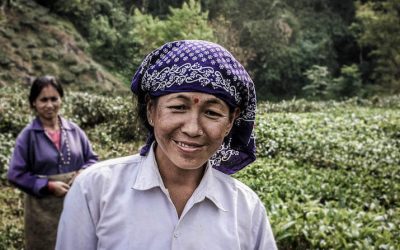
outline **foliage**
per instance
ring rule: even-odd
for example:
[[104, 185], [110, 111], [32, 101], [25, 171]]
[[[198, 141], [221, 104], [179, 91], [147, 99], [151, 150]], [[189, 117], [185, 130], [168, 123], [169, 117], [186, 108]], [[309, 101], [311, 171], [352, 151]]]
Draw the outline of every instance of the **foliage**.
[[[364, 177], [360, 177], [351, 171], [340, 171], [316, 168], [312, 165], [301, 165], [292, 160], [283, 158], [268, 159], [262, 158], [251, 166], [238, 173], [236, 177], [243, 181], [258, 193], [266, 206], [279, 249], [397, 249], [399, 245], [399, 234], [400, 210], [396, 207], [388, 209], [377, 206], [379, 194], [370, 194]], [[381, 180], [371, 178], [373, 183]]]
[[[378, 94], [382, 92], [388, 94], [398, 93], [399, 88], [399, 28], [398, 0], [374, 1], [359, 1], [356, 8], [356, 0], [346, 1], [322, 0], [315, 1], [309, 0], [290, 1], [286, 0], [253, 0], [249, 1], [225, 0], [218, 1], [202, 0], [163, 0], [147, 1], [71, 0], [65, 1], [35, 0], [54, 12], [71, 20], [90, 44], [90, 51], [96, 59], [120, 75], [129, 83], [129, 79], [145, 55], [153, 49], [168, 41], [180, 39], [202, 39], [216, 41], [229, 48], [247, 68], [256, 84], [259, 100], [279, 100], [296, 96], [307, 97], [303, 89], [309, 82], [305, 73], [315, 65], [324, 65], [336, 80], [324, 98], [346, 98], [355, 94]], [[360, 72], [353, 72], [351, 76], [345, 72], [354, 63]], [[355, 77], [356, 84], [350, 86], [349, 82]], [[71, 79], [70, 75], [66, 74], [65, 79]], [[362, 82], [357, 81], [359, 73]]]
[[371, 0], [358, 2], [356, 15], [357, 19], [353, 26], [354, 30], [358, 31], [358, 41], [362, 47], [371, 47], [370, 56], [374, 62], [373, 75], [376, 84], [386, 87], [386, 90], [392, 93], [400, 91], [400, 26], [398, 25], [400, 22], [400, 0], [393, 0], [375, 1]]
[[31, 111], [29, 107], [28, 101], [28, 90], [20, 87], [4, 87], [0, 89], [0, 100], [1, 98], [0, 106], [0, 133], [9, 134], [15, 137], [24, 127], [28, 123], [31, 118]]
[[[272, 106], [277, 113], [269, 113], [263, 109], [259, 110], [256, 129], [259, 161], [235, 175], [256, 191], [266, 205], [279, 249], [397, 249], [400, 245], [400, 212], [399, 208], [400, 194], [400, 133], [400, 118], [398, 110], [399, 99], [396, 100], [397, 108], [365, 108], [357, 107], [357, 102], [343, 103], [332, 102], [327, 105], [320, 103], [309, 104], [309, 113], [280, 113], [277, 108], [298, 111], [295, 106], [301, 101], [293, 102], [292, 106], [285, 104]], [[374, 105], [378, 103], [367, 101], [362, 105]]]
[[313, 65], [312, 68], [306, 71], [305, 74], [310, 83], [302, 88], [307, 94], [307, 96], [309, 96], [312, 98], [317, 98], [321, 99], [327, 96], [328, 94], [328, 89], [329, 87], [332, 83], [332, 78], [329, 71], [328, 71], [327, 67], [323, 66]]
[[322, 99], [326, 98], [331, 99], [342, 99], [351, 97], [356, 96], [362, 96], [365, 91], [362, 91], [362, 84], [361, 75], [359, 71], [357, 66], [354, 64], [350, 66], [342, 66], [340, 76], [337, 78], [333, 78], [330, 73], [326, 66], [313, 65], [310, 69], [305, 72], [305, 74], [309, 82], [302, 89], [306, 94], [309, 99]]
[[185, 39], [201, 39], [214, 41], [213, 31], [211, 27], [208, 23], [208, 15], [207, 11], [202, 11], [200, 2], [195, 0], [191, 0], [182, 4], [181, 8], [169, 8], [169, 12], [163, 20], [158, 17], [154, 17], [150, 14], [144, 13], [134, 6], [124, 1], [93, 0], [87, 1], [74, 0], [64, 1], [43, 1], [37, 0], [58, 14], [68, 17], [79, 29], [83, 36], [87, 38], [90, 44], [90, 50], [94, 57], [113, 70], [121, 75], [128, 82], [134, 71], [145, 55], [154, 49], [169, 41]]
[[310, 101], [303, 99], [293, 99], [288, 101], [284, 100], [278, 103], [268, 102], [262, 102], [258, 104], [258, 108], [257, 110], [260, 115], [272, 113], [282, 113], [287, 112], [294, 113], [317, 112], [323, 112], [327, 110], [331, 110], [335, 108], [349, 109], [355, 106], [362, 107], [370, 108], [393, 109], [400, 109], [400, 95], [394, 96], [389, 96], [375, 97], [368, 99], [363, 99], [359, 97], [354, 97], [340, 102], [332, 100], [324, 101]]
[[202, 11], [200, 2], [193, 0], [191, 0], [187, 3], [183, 3], [182, 8], [170, 8], [170, 13], [164, 21], [153, 16], [144, 14], [137, 9], [135, 11], [133, 17], [133, 22], [132, 37], [135, 37], [138, 44], [141, 56], [140, 59], [156, 48], [167, 42], [175, 40], [194, 39], [214, 41], [215, 40], [211, 26], [208, 23], [208, 13]]
[[66, 116], [78, 123], [81, 127], [86, 129], [101, 126], [101, 132], [109, 134], [111, 140], [115, 140], [123, 142], [141, 141], [145, 138], [145, 134], [142, 133], [143, 128], [138, 118], [135, 105], [136, 101], [128, 101], [131, 99], [119, 97], [114, 98], [85, 93], [71, 92], [65, 100], [68, 106], [64, 107]]
[[133, 35], [131, 31], [135, 24], [132, 19], [131, 15], [124, 10], [121, 6], [114, 2], [113, 5], [104, 13], [100, 13], [91, 18], [89, 24], [87, 33], [90, 44], [91, 52], [95, 57], [97, 59], [109, 67], [115, 69], [115, 71], [121, 74], [127, 79], [133, 74], [134, 67], [132, 65], [132, 60], [138, 52], [137, 43], [137, 38]]
[[261, 116], [257, 126], [258, 144], [258, 155], [266, 157], [282, 156], [296, 159], [300, 162], [308, 162], [321, 167], [327, 167], [335, 169], [352, 169], [376, 176], [386, 176], [388, 168], [394, 164], [398, 164], [400, 150], [396, 150], [400, 120], [397, 110], [387, 110], [358, 108], [360, 109], [351, 109], [351, 112], [344, 112], [339, 109], [333, 109], [327, 114], [318, 112], [307, 114], [296, 113], [290, 114], [274, 113], [268, 116]]
[[[302, 88], [306, 83], [305, 71], [315, 65], [326, 65], [331, 72], [337, 73], [342, 62], [352, 64], [358, 60], [351, 43], [346, 47], [337, 45], [346, 39], [348, 43], [355, 39], [351, 36], [345, 19], [340, 16], [346, 13], [352, 14], [350, 10], [354, 9], [352, 1], [340, 7], [332, 1], [273, 1], [265, 0], [263, 1], [254, 1], [248, 11], [238, 15], [245, 28], [237, 28], [242, 31], [241, 45], [254, 51], [255, 57], [251, 59], [249, 65], [258, 89], [259, 100], [273, 100], [277, 97], [288, 97], [302, 94]], [[263, 5], [264, 12], [257, 11], [260, 5]], [[344, 55], [354, 55], [349, 59], [344, 59]], [[248, 23], [257, 23], [260, 25], [248, 25]], [[239, 12], [243, 10], [239, 4]]]
[[15, 137], [10, 133], [0, 133], [0, 146], [1, 150], [0, 155], [0, 183], [6, 184], [6, 174], [8, 169], [8, 165], [11, 158], [11, 154], [14, 147], [15, 142], [14, 144]]
[[85, 90], [92, 88], [99, 90], [105, 90], [115, 93], [124, 88], [120, 80], [113, 76], [97, 63], [85, 52], [89, 46], [88, 42], [81, 36], [71, 22], [52, 13], [47, 9], [33, 1], [27, 0], [15, 0], [11, 1], [7, 1], [7, 7], [3, 10], [7, 18], [0, 26], [0, 76], [0, 87], [23, 83], [29, 84], [35, 77], [42, 75], [55, 75], [63, 84], [67, 84], [76, 89]]
[[363, 93], [362, 89], [362, 85], [361, 74], [356, 64], [348, 66], [343, 66], [341, 69], [341, 73], [339, 77], [333, 80], [333, 83], [329, 90], [332, 96], [336, 98], [344, 98], [359, 95], [360, 97]]
[[0, 249], [8, 250], [12, 250], [23, 249], [23, 211], [22, 192], [13, 188], [2, 185], [0, 196]]

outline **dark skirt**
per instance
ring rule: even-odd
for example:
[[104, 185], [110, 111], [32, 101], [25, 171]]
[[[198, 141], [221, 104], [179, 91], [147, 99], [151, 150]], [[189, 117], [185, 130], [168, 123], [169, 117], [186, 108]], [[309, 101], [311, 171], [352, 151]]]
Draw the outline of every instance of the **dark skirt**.
[[[63, 205], [64, 197], [47, 196], [42, 198], [38, 198], [25, 194], [24, 212], [25, 234], [25, 250], [54, 250], [56, 241], [58, 222], [62, 211]], [[57, 175], [46, 176], [49, 180], [58, 181], [62, 181], [68, 184], [75, 172], [70, 173]]]

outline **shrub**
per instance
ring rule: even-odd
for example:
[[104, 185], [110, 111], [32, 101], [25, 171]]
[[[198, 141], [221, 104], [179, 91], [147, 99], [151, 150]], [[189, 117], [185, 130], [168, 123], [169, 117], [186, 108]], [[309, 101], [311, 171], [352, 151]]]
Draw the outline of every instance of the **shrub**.
[[10, 133], [14, 136], [17, 136], [20, 131], [25, 127], [32, 117], [28, 102], [28, 92], [25, 88], [19, 87], [2, 87], [0, 90], [0, 133]]
[[328, 88], [332, 96], [338, 98], [346, 98], [354, 96], [363, 96], [362, 89], [362, 85], [361, 74], [356, 64], [348, 66], [343, 66], [341, 69], [341, 75], [333, 80], [333, 84]]
[[328, 91], [329, 87], [332, 83], [332, 78], [328, 69], [326, 66], [313, 65], [310, 69], [305, 72], [305, 74], [308, 80], [309, 80], [309, 84], [308, 84], [302, 88], [306, 95], [311, 97], [312, 98], [321, 99], [328, 96], [329, 92]]
[[[400, 221], [400, 211], [397, 206], [387, 209], [379, 205], [378, 199], [383, 196], [378, 193], [370, 193], [369, 185], [382, 181], [383, 179], [361, 176], [353, 172], [339, 170], [319, 169], [312, 165], [306, 164], [300, 164], [295, 161], [283, 158], [265, 159], [258, 159], [254, 164], [234, 175], [255, 190], [266, 206], [267, 211], [279, 249], [397, 249], [400, 243], [399, 237]], [[393, 166], [394, 170], [398, 166]], [[392, 184], [397, 181], [392, 180]]]
[[22, 193], [18, 190], [13, 188], [7, 187], [2, 187], [0, 194], [0, 249], [23, 249], [23, 212]]

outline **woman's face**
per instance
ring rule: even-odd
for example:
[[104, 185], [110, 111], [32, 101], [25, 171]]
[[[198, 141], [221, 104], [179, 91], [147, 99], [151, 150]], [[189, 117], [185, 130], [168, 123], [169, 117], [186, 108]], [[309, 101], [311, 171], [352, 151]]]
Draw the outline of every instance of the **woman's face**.
[[39, 95], [32, 104], [38, 115], [40, 119], [45, 120], [51, 120], [57, 118], [58, 112], [61, 106], [61, 98], [58, 92], [53, 86], [49, 85], [42, 89]]
[[172, 166], [188, 170], [201, 168], [221, 145], [225, 136], [229, 133], [235, 119], [238, 115], [239, 111], [237, 108], [232, 116], [230, 113], [228, 105], [223, 101], [213, 95], [194, 92], [182, 92], [165, 95], [160, 97], [155, 101], [149, 100], [147, 107], [148, 117], [149, 122], [154, 128], [154, 132], [157, 143], [156, 154], [157, 162], [159, 166]]

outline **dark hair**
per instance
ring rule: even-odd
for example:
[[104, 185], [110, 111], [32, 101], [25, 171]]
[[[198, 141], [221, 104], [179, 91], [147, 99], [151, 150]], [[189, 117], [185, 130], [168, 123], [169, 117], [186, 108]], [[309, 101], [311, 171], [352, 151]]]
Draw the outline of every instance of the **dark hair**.
[[55, 77], [51, 76], [41, 76], [43, 77], [36, 78], [33, 82], [31, 86], [29, 97], [29, 99], [30, 107], [33, 108], [33, 103], [41, 93], [42, 89], [50, 85], [56, 89], [62, 99], [64, 95], [63, 89], [61, 85], [56, 79]]
[[153, 127], [149, 124], [147, 117], [147, 103], [146, 99], [149, 98], [154, 102], [157, 103], [158, 97], [153, 97], [149, 95], [133, 95], [137, 97], [137, 112], [140, 120], [142, 124], [147, 130], [152, 132], [153, 131]]

